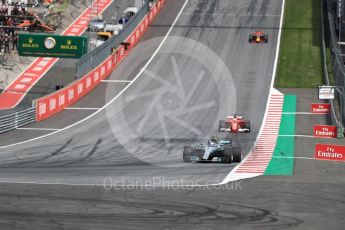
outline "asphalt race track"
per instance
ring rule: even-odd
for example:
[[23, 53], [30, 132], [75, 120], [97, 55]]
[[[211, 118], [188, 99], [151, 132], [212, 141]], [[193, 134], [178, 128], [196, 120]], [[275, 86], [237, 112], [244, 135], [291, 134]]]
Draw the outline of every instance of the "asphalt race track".
[[[217, 134], [218, 121], [225, 118], [228, 114], [239, 113], [251, 120], [253, 131], [249, 134], [241, 134], [234, 136], [234, 145], [242, 147], [244, 154], [251, 148], [260, 127], [264, 112], [272, 75], [276, 41], [276, 32], [279, 22], [280, 5], [276, 2], [263, 1], [263, 7], [250, 8], [249, 4], [225, 1], [190, 1], [160, 51], [143, 73], [119, 98], [92, 118], [72, 128], [42, 139], [18, 146], [2, 149], [0, 165], [9, 169], [1, 177], [6, 181], [13, 177], [11, 170], [15, 170], [15, 181], [26, 180], [34, 182], [100, 184], [105, 176], [117, 177], [121, 180], [125, 177], [140, 179], [151, 178], [158, 175], [175, 180], [197, 181], [202, 184], [209, 183], [220, 183], [231, 170], [232, 166], [221, 164], [194, 164], [188, 165], [180, 163], [183, 146], [206, 141], [210, 135]], [[165, 10], [175, 11], [175, 17], [164, 18], [164, 11], [151, 27], [145, 40], [109, 79], [133, 80], [137, 72], [152, 55], [162, 38], [154, 38], [164, 30], [169, 29], [184, 1], [177, 1], [167, 5]], [[258, 45], [248, 44], [248, 35], [253, 29], [249, 28], [264, 28], [270, 36], [271, 43]], [[104, 87], [106, 101], [112, 99], [126, 83], [111, 83]], [[79, 103], [74, 107], [100, 108], [97, 98], [102, 94], [97, 94], [93, 100], [86, 100], [85, 104]], [[264, 20], [259, 18], [267, 14], [271, 16]], [[253, 16], [246, 16], [250, 9]], [[17, 166], [24, 174], [18, 174]], [[240, 28], [241, 23], [245, 24], [246, 28]], [[62, 119], [68, 119], [68, 114]], [[57, 128], [47, 124], [51, 128]]]
[[[231, 135], [235, 146], [240, 146], [245, 154], [251, 148], [258, 133], [264, 114], [274, 64], [282, 1], [272, 0], [202, 0], [190, 0], [180, 15], [179, 12], [185, 1], [175, 0], [168, 3], [144, 36], [143, 40], [109, 78], [109, 82], [103, 83], [71, 109], [41, 123], [27, 126], [33, 128], [65, 129], [46, 137], [13, 146], [0, 148], [0, 199], [1, 203], [0, 220], [1, 229], [205, 229], [282, 229], [290, 228], [303, 229], [331, 229], [345, 221], [341, 213], [333, 213], [325, 217], [324, 212], [333, 212], [334, 206], [344, 209], [344, 186], [336, 183], [310, 183], [301, 176], [291, 178], [271, 177], [261, 177], [221, 186], [210, 185], [221, 181], [235, 165], [199, 163], [189, 164], [182, 163], [182, 146], [204, 142], [209, 136], [217, 133], [218, 120], [233, 112], [243, 114], [251, 120], [252, 132], [248, 134]], [[52, 132], [48, 131], [16, 130], [3, 136], [1, 142], [12, 143]], [[269, 36], [269, 44], [248, 44], [248, 34], [255, 29], [264, 30]], [[68, 129], [64, 128], [93, 113], [107, 103], [106, 108]], [[165, 36], [179, 13], [179, 17], [167, 40]], [[158, 53], [154, 52], [163, 40]], [[222, 138], [226, 134], [218, 134]]]

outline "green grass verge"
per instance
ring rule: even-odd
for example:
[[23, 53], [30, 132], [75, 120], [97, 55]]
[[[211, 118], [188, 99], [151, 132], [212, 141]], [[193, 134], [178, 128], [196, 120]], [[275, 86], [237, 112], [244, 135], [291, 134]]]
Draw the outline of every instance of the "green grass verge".
[[[293, 135], [291, 136], [284, 136], [278, 137], [273, 156], [268, 166], [265, 171], [264, 175], [293, 175], [294, 158], [294, 148], [295, 142], [294, 138], [295, 130], [295, 114], [284, 114], [283, 113], [279, 131], [279, 135]], [[296, 112], [296, 95], [285, 95], [284, 98], [283, 112], [290, 112], [292, 113]]]
[[313, 88], [323, 83], [322, 69], [321, 42], [321, 9], [320, 2], [315, 0], [286, 0], [284, 21], [283, 26], [281, 41], [277, 75], [275, 85], [276, 87], [285, 88]]

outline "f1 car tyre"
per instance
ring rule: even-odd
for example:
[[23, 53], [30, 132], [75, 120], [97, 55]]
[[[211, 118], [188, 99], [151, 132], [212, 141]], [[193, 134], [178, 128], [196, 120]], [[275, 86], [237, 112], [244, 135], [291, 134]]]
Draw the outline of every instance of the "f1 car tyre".
[[225, 147], [223, 151], [223, 163], [227, 163], [231, 164], [233, 161], [233, 159], [232, 148], [229, 147]]
[[250, 132], [251, 126], [250, 121], [246, 120], [248, 121], [245, 121], [245, 129], [246, 127], [249, 131], [246, 132]]
[[253, 40], [254, 35], [253, 37], [253, 35], [249, 35], [249, 40], [248, 40], [250, 44]]
[[240, 163], [242, 159], [242, 155], [241, 150], [239, 147], [234, 147], [232, 148], [233, 162], [236, 163]]
[[268, 35], [266, 35], [268, 34], [264, 35], [264, 42], [267, 43], [268, 43]]
[[225, 124], [225, 120], [220, 120], [219, 123], [219, 132], [223, 132], [221, 131], [224, 130], [226, 128]]
[[183, 160], [185, 163], [189, 163], [193, 161], [191, 159], [192, 151], [192, 147], [188, 146], [187, 145], [184, 149], [183, 154]]

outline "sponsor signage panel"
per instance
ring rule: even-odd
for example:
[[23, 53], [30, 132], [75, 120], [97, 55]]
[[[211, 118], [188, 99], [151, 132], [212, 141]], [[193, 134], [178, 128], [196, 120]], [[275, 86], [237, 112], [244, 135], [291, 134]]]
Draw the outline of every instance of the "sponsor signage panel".
[[319, 87], [318, 85], [318, 97], [320, 100], [323, 99], [332, 99], [332, 100], [334, 99], [335, 87], [333, 86], [320, 85]]
[[327, 137], [336, 138], [337, 134], [337, 128], [336, 126], [318, 125], [314, 125], [314, 132], [313, 132], [315, 137]]
[[66, 36], [62, 35], [40, 34], [19, 34], [18, 49], [19, 56], [49, 57], [62, 58], [79, 58], [87, 52], [88, 42], [87, 37], [79, 36]]
[[[103, 62], [97, 67], [89, 73], [84, 76], [80, 79], [74, 82], [65, 88], [39, 99], [36, 102], [36, 121], [41, 121], [50, 117], [59, 112], [63, 111], [66, 107], [70, 106], [76, 102], [89, 92], [101, 82], [101, 80], [106, 78], [128, 54], [135, 45], [143, 35], [148, 27], [148, 15], [147, 15], [132, 33], [125, 41], [126, 42], [134, 41], [134, 43], [131, 43], [127, 50], [125, 50], [124, 46], [121, 46], [116, 50]], [[159, 1], [162, 3], [158, 9], [157, 3], [153, 7], [157, 8], [156, 12], [153, 16], [155, 17], [158, 13], [165, 3], [165, 0]]]
[[332, 145], [326, 144], [316, 144], [315, 149], [315, 157], [316, 159], [327, 160], [341, 161], [345, 161], [345, 146]]
[[316, 113], [329, 114], [330, 112], [330, 104], [326, 103], [314, 103], [312, 104], [311, 105], [311, 111], [312, 113]]

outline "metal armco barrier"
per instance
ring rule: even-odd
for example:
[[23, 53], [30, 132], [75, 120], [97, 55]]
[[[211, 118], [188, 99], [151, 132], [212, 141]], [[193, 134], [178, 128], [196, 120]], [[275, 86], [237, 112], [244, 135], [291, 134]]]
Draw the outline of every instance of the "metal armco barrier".
[[138, 25], [147, 14], [150, 10], [149, 3], [147, 0], [145, 2], [138, 12], [131, 18], [129, 22], [125, 24], [123, 28], [118, 35], [112, 37], [102, 44], [80, 58], [77, 64], [76, 74], [78, 78], [88, 73], [93, 69], [97, 67], [103, 60], [110, 55], [112, 47], [113, 48], [119, 47], [121, 43], [128, 37], [129, 37], [132, 32]]
[[[328, 72], [329, 72], [327, 64], [327, 57], [325, 37], [325, 27], [329, 28], [328, 23], [328, 20], [326, 20], [325, 15], [327, 12], [326, 1], [328, 0], [324, 0], [322, 1], [321, 2], [321, 36], [322, 50], [321, 48], [322, 54], [323, 70], [323, 74], [326, 85], [330, 85], [329, 75]], [[329, 105], [328, 112], [332, 115], [330, 116], [331, 120], [331, 123], [338, 126], [339, 122], [335, 110], [334, 102], [335, 101], [331, 100]]]
[[[335, 19], [334, 19], [332, 9], [333, 9], [332, 5], [332, 1], [328, 0], [325, 0], [327, 4], [323, 5], [327, 7], [327, 15], [325, 15], [323, 24], [324, 22], [325, 29], [329, 30], [330, 37], [326, 40], [327, 46], [328, 44], [331, 51], [331, 59], [333, 70], [333, 72], [335, 76], [335, 84], [336, 86], [344, 89], [345, 87], [345, 70], [344, 63], [341, 57], [335, 27]], [[338, 90], [336, 90], [336, 98], [338, 98], [339, 102], [340, 103], [342, 108], [343, 108], [341, 112], [342, 121], [344, 122], [345, 120], [345, 110], [344, 112], [345, 98], [344, 91], [342, 92]], [[327, 32], [324, 34], [327, 34], [328, 30]]]
[[98, 66], [90, 71], [78, 80], [58, 91], [37, 100], [34, 103], [36, 107], [36, 121], [40, 121], [48, 118], [59, 112], [63, 111], [66, 107], [70, 106], [76, 102], [88, 93], [100, 83], [104, 79], [110, 75], [110, 74], [117, 66], [128, 54], [139, 41], [147, 29], [149, 25], [154, 19], [163, 7], [166, 0], [158, 0], [153, 5], [145, 16], [131, 32], [129, 36], [122, 41], [123, 43], [127, 43], [126, 48], [123, 44], [118, 46], [115, 52], [111, 53], [112, 47], [106, 50], [108, 54]]
[[32, 123], [36, 121], [36, 116], [35, 109], [36, 108], [32, 107], [27, 109], [16, 112], [11, 114], [5, 115], [0, 117], [0, 133], [3, 133], [17, 128]]

